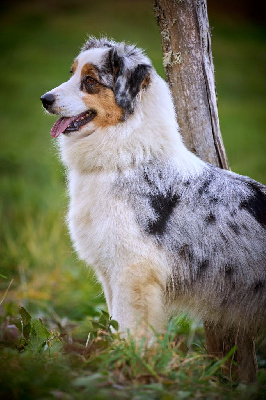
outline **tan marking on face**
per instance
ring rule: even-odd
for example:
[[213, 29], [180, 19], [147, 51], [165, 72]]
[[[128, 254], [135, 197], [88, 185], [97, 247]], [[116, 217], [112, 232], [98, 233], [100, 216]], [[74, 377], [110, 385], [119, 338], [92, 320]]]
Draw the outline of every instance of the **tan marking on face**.
[[83, 100], [87, 108], [95, 110], [97, 113], [96, 117], [92, 120], [96, 127], [106, 127], [111, 125], [115, 125], [122, 121], [123, 115], [123, 109], [117, 105], [114, 94], [112, 90], [101, 85], [98, 93], [92, 94], [87, 94], [89, 93], [84, 94]]
[[76, 59], [73, 64], [71, 69], [72, 73], [73, 74], [74, 74], [78, 66], [78, 60]]
[[84, 65], [81, 70], [81, 79], [85, 77], [86, 76], [90, 76], [95, 79], [98, 80], [99, 78], [96, 68], [93, 65], [89, 63], [88, 63]]
[[150, 82], [150, 76], [146, 76], [143, 81], [141, 85], [141, 89], [146, 89], [148, 86]]
[[87, 63], [82, 67], [81, 72], [81, 81], [85, 76], [89, 76], [97, 81], [95, 88], [95, 93], [87, 93], [85, 90], [84, 93], [83, 100], [87, 108], [95, 110], [97, 114], [93, 121], [96, 127], [106, 127], [111, 125], [115, 125], [121, 121], [123, 117], [123, 112], [122, 108], [117, 105], [113, 91], [100, 83], [98, 73], [95, 67], [91, 63]]

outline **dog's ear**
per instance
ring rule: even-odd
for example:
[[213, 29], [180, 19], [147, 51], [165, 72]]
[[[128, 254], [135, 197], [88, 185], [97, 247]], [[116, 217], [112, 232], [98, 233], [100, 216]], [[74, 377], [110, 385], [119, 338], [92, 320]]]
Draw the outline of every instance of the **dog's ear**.
[[133, 113], [134, 109], [134, 101], [137, 95], [141, 89], [145, 89], [148, 85], [150, 81], [150, 72], [152, 67], [150, 65], [143, 63], [137, 63], [134, 59], [134, 54], [129, 52], [122, 54], [115, 48], [110, 51], [110, 60], [112, 69], [114, 84], [114, 92], [116, 101], [119, 106], [123, 108], [126, 114]]

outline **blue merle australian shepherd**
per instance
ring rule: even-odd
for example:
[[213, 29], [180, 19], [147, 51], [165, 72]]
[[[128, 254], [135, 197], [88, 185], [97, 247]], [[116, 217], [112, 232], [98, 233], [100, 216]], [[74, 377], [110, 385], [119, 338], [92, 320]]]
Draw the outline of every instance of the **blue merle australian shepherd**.
[[105, 39], [89, 38], [73, 64], [70, 79], [42, 96], [43, 105], [47, 111], [60, 117], [52, 128], [51, 135], [58, 139], [62, 161], [67, 168], [70, 200], [68, 219], [69, 230], [76, 250], [81, 258], [94, 267], [97, 276], [103, 287], [110, 315], [117, 320], [122, 333], [129, 329], [137, 337], [144, 336], [152, 338], [153, 330], [163, 332], [169, 318], [182, 310], [215, 324], [221, 322], [228, 326], [240, 326], [244, 329], [257, 328], [266, 322], [266, 187], [250, 178], [217, 168], [199, 159], [186, 148], [179, 133], [172, 98], [167, 84], [156, 72], [145, 54], [134, 46]]

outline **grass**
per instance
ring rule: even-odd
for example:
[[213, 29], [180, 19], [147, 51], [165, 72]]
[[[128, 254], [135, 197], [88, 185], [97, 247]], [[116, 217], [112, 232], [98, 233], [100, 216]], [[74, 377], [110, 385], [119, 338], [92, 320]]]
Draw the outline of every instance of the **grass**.
[[[20, 308], [20, 317], [9, 319], [9, 327], [1, 328], [5, 336], [5, 346], [2, 350], [2, 356], [0, 361], [1, 373], [0, 381], [2, 398], [15, 399], [57, 398], [62, 399], [156, 399], [238, 399], [247, 399], [251, 396], [263, 396], [263, 383], [265, 376], [261, 373], [258, 386], [235, 385], [223, 378], [221, 367], [226, 360], [216, 360], [206, 354], [200, 342], [201, 330], [193, 332], [194, 348], [198, 340], [198, 350], [191, 348], [190, 351], [184, 343], [185, 338], [191, 331], [191, 325], [184, 316], [172, 320], [165, 335], [159, 336], [152, 347], [146, 348], [144, 341], [138, 343], [129, 335], [127, 339], [122, 340], [113, 328], [117, 329], [117, 323], [109, 318], [108, 314], [103, 311], [97, 319], [87, 320], [86, 331], [89, 335], [85, 346], [77, 338], [73, 341], [67, 330], [67, 325], [57, 320], [58, 327], [49, 331], [40, 319], [34, 319], [24, 308]], [[75, 327], [80, 330], [80, 325]], [[46, 322], [51, 324], [52, 320]]]
[[[69, 68], [87, 34], [106, 34], [118, 40], [133, 42], [146, 49], [158, 72], [163, 75], [160, 35], [152, 12], [152, 0], [123, 1], [77, 1], [27, 0], [22, 2], [3, 3], [0, 17], [1, 75], [0, 117], [1, 121], [0, 150], [0, 216], [1, 220], [0, 241], [1, 260], [0, 267], [0, 399], [107, 399], [111, 397], [124, 399], [243, 398], [262, 398], [265, 382], [264, 369], [260, 371], [259, 385], [249, 387], [237, 386], [225, 379], [220, 363], [206, 355], [202, 327], [180, 317], [170, 323], [167, 336], [157, 338], [157, 342], [152, 349], [146, 349], [132, 339], [122, 340], [110, 330], [110, 318], [99, 309], [106, 311], [104, 298], [92, 272], [79, 261], [73, 251], [64, 221], [67, 205], [65, 190], [65, 173], [57, 157], [55, 142], [50, 139], [49, 131], [55, 118], [44, 115], [39, 102], [39, 96], [67, 79]], [[266, 84], [264, 79], [266, 59], [264, 29], [242, 21], [235, 23], [215, 17], [210, 19], [213, 30], [212, 44], [216, 73], [221, 128], [231, 168], [236, 171], [266, 183], [265, 134], [266, 118], [265, 114]], [[27, 314], [19, 307], [24, 307], [31, 316], [26, 332], [21, 330], [21, 322], [27, 325]], [[265, 366], [265, 343], [259, 353], [260, 366]], [[86, 348], [89, 331], [91, 335]]]

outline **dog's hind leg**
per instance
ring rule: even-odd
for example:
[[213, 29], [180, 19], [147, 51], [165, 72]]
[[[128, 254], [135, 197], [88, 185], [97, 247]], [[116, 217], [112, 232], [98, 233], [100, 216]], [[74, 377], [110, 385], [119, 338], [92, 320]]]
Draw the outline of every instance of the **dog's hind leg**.
[[166, 327], [168, 317], [165, 308], [165, 299], [164, 280], [163, 276], [158, 273], [155, 268], [152, 268], [151, 264], [141, 263], [131, 265], [121, 272], [116, 278], [116, 282], [113, 283], [113, 299], [112, 303], [113, 317], [119, 324], [119, 330], [125, 338], [129, 329], [135, 338], [140, 338], [145, 337], [150, 341], [154, 336], [154, 332], [163, 332]]
[[255, 349], [254, 337], [256, 336], [254, 332], [247, 330], [246, 331], [241, 327], [224, 328], [222, 323], [213, 323], [205, 322], [204, 324], [206, 339], [206, 345], [208, 353], [220, 358], [225, 357], [230, 350], [235, 346], [237, 347], [236, 351], [232, 357], [225, 364], [225, 374], [234, 379], [247, 383], [255, 382], [257, 370], [257, 363]]

